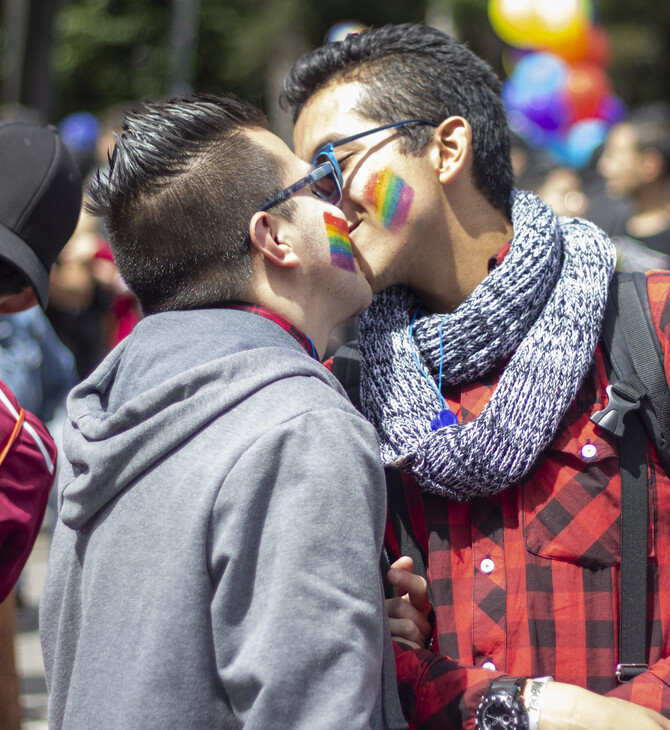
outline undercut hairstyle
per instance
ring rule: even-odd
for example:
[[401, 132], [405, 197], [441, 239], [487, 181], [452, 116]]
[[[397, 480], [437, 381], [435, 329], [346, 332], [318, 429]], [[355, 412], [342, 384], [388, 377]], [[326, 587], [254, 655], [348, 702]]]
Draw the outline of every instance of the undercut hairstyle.
[[[141, 108], [127, 111], [106, 173], [98, 173], [89, 185], [86, 210], [104, 220], [118, 271], [147, 314], [176, 309], [206, 308], [244, 297], [252, 279], [252, 263], [249, 246], [245, 244], [250, 219], [259, 207], [283, 187], [285, 165], [245, 133], [269, 127], [262, 111], [232, 96], [221, 97], [191, 94], [146, 103]], [[280, 215], [290, 215], [290, 206], [278, 206], [272, 211]]]
[[[400, 24], [369, 29], [338, 42], [332, 42], [302, 56], [294, 65], [286, 78], [280, 97], [281, 106], [290, 111], [295, 122], [304, 106], [314, 94], [332, 84], [360, 82], [364, 89], [358, 112], [381, 125], [407, 119], [420, 118], [439, 123], [449, 116], [463, 116], [472, 127], [473, 177], [476, 186], [494, 206], [509, 214], [513, 177], [510, 153], [510, 135], [507, 118], [501, 96], [501, 82], [493, 70], [462, 43], [437, 29], [418, 24]], [[433, 128], [421, 125], [398, 128], [398, 134], [407, 139], [403, 151], [418, 155], [432, 137]]]

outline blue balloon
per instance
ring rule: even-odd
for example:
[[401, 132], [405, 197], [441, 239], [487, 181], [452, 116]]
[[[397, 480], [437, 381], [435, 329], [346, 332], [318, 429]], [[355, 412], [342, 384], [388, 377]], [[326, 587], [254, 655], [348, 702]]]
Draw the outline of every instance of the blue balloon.
[[531, 53], [523, 57], [516, 65], [511, 77], [512, 83], [516, 86], [520, 93], [530, 96], [539, 95], [550, 95], [559, 91], [564, 85], [568, 72], [568, 66], [561, 58], [549, 53], [539, 52], [541, 53]]
[[80, 111], [69, 114], [59, 122], [58, 127], [60, 136], [68, 147], [77, 151], [88, 151], [94, 148], [100, 129], [100, 123], [96, 116], [86, 111]]
[[561, 91], [567, 78], [568, 66], [563, 60], [549, 53], [532, 53], [523, 57], [518, 63], [510, 79], [503, 84], [503, 100], [509, 113], [516, 111], [520, 112], [541, 129], [551, 132], [566, 128], [571, 120], [571, 110]]
[[571, 113], [570, 108], [565, 98], [561, 95], [553, 93], [548, 95], [539, 95], [529, 100], [525, 110], [525, 113], [528, 118], [542, 128], [549, 131], [554, 131], [559, 130], [567, 126], [571, 117]]
[[583, 119], [571, 126], [567, 133], [566, 144], [569, 164], [576, 168], [581, 168], [587, 165], [595, 149], [605, 141], [609, 127], [608, 123], [600, 119]]
[[570, 153], [565, 136], [561, 135], [557, 135], [547, 142], [546, 149], [553, 161], [558, 165], [572, 167], [573, 165]]
[[508, 122], [511, 130], [520, 136], [530, 146], [536, 148], [541, 148], [546, 145], [551, 133], [530, 119], [522, 112], [517, 110], [514, 110], [508, 113]]
[[605, 121], [610, 125], [616, 124], [624, 118], [626, 113], [626, 108], [624, 103], [616, 96], [612, 94], [607, 94], [599, 101], [597, 116]]

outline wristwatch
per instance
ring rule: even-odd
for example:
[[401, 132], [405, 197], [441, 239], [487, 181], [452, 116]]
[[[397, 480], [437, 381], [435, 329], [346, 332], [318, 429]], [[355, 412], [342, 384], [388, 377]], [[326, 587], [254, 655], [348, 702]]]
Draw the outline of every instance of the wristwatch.
[[500, 678], [492, 681], [489, 688], [478, 704], [475, 715], [477, 730], [528, 730], [528, 714], [520, 696], [522, 688], [525, 682], [525, 678], [516, 679], [508, 678]]

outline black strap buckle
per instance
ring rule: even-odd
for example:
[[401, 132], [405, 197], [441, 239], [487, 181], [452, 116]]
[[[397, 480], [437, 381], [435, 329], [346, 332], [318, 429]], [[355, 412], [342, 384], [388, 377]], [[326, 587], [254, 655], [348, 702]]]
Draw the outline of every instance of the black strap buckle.
[[644, 672], [648, 669], [648, 664], [624, 663], [619, 663], [616, 667], [616, 678], [619, 683], [623, 683], [633, 679]]
[[625, 430], [624, 417], [629, 412], [640, 408], [640, 398], [633, 401], [625, 397], [614, 389], [612, 383], [605, 388], [609, 399], [607, 405], [603, 410], [593, 413], [590, 420], [608, 432], [618, 437], [623, 436]]

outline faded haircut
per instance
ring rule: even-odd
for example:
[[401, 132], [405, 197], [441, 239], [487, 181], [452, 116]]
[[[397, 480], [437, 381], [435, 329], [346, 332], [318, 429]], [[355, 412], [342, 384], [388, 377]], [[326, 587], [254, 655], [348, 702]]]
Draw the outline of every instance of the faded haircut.
[[[292, 112], [294, 123], [303, 107], [314, 94], [332, 84], [359, 82], [365, 88], [357, 111], [382, 125], [415, 117], [439, 123], [448, 116], [462, 116], [471, 124], [473, 137], [473, 178], [476, 186], [494, 206], [509, 214], [513, 175], [510, 154], [510, 136], [506, 114], [501, 97], [501, 82], [491, 68], [458, 40], [431, 27], [413, 24], [401, 24], [369, 29], [338, 42], [332, 42], [302, 56], [289, 71], [280, 96], [281, 105]], [[398, 134], [407, 139], [403, 151], [418, 155], [432, 137], [433, 128], [417, 125], [398, 129]]]
[[259, 206], [280, 189], [285, 169], [282, 162], [248, 137], [244, 132], [267, 128], [267, 120], [260, 110], [232, 96], [221, 97], [190, 94], [163, 100], [145, 102], [143, 107], [125, 112], [121, 137], [115, 135], [116, 145], [110, 159], [109, 172], [98, 173], [89, 185], [86, 209], [104, 220], [119, 272], [147, 314], [166, 310], [208, 307], [243, 297], [252, 278], [251, 255], [245, 241], [250, 219]]

